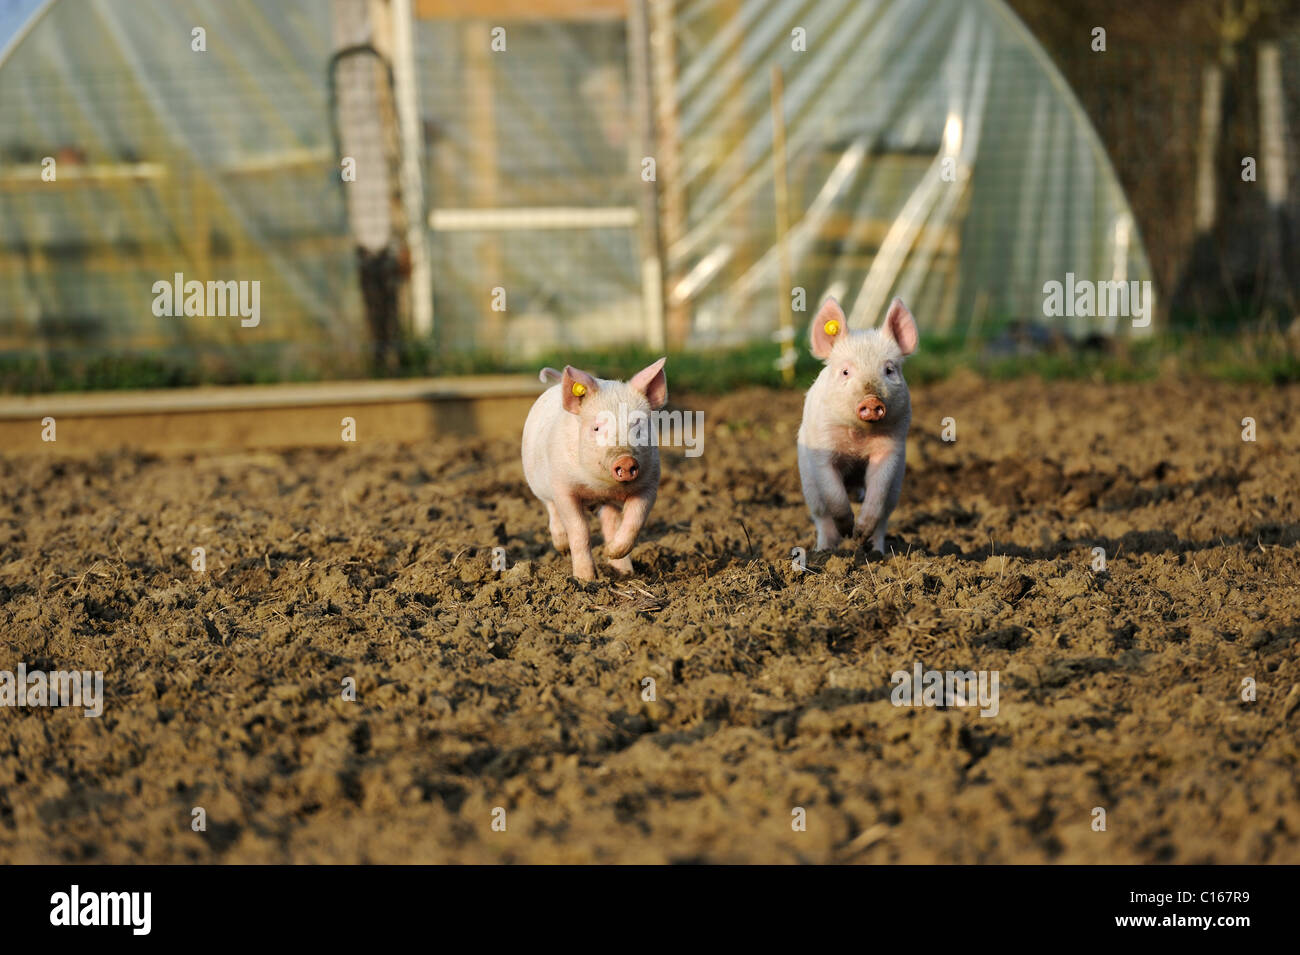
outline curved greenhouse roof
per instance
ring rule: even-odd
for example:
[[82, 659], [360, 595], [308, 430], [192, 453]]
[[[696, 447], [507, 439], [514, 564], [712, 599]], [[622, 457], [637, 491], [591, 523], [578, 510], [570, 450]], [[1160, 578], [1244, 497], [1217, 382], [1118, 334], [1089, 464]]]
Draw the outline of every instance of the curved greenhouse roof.
[[[663, 319], [652, 311], [662, 301], [670, 340], [703, 346], [769, 337], [779, 323], [783, 254], [807, 317], [825, 293], [838, 294], [856, 324], [875, 322], [892, 295], [903, 295], [926, 329], [987, 327], [1006, 319], [1044, 320], [1045, 282], [1150, 280], [1150, 269], [1127, 202], [1087, 116], [1041, 48], [1001, 0], [710, 0], [651, 7], [644, 56], [619, 0], [583, 0], [568, 17], [561, 1], [526, 22], [504, 17], [507, 48], [489, 53], [494, 1], [414, 0], [413, 58], [434, 337], [443, 347], [521, 352], [642, 341]], [[52, 0], [0, 0], [0, 351], [71, 349], [108, 352], [284, 346], [309, 356], [359, 354], [365, 336], [354, 223], [357, 212], [341, 181], [329, 76], [340, 0]], [[262, 320], [257, 324], [157, 315], [155, 285], [179, 275], [201, 281], [258, 281]], [[783, 76], [789, 232], [777, 241], [772, 67]], [[1128, 325], [1113, 318], [1059, 320], [1067, 332], [1114, 331]], [[206, 52], [190, 48], [195, 25], [207, 31]], [[495, 288], [509, 293], [505, 312], [492, 307]], [[41, 177], [51, 157], [59, 176]]]

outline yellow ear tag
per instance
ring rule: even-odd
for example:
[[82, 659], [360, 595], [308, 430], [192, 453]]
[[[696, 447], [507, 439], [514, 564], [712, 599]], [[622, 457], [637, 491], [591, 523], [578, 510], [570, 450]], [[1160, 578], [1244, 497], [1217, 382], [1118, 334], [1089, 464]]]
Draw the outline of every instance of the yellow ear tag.
[[832, 319], [827, 321], [824, 326], [824, 330], [826, 334], [833, 337], [839, 333], [840, 329], [840, 323], [836, 320]]
[[572, 386], [572, 394], [577, 397], [581, 397], [586, 394], [587, 389], [585, 385], [579, 382], [575, 382]]

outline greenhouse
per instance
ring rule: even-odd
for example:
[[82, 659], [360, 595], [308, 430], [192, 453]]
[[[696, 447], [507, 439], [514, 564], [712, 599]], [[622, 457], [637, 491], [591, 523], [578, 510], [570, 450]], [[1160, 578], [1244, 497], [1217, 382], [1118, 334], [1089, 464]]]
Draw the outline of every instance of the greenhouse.
[[[1101, 283], [1151, 280], [1140, 236], [1102, 145], [1061, 75], [1012, 12], [998, 0], [765, 0], [473, 2], [418, 0], [373, 6], [351, 0], [13, 0], [0, 4], [0, 351], [9, 354], [179, 353], [236, 360], [248, 350], [271, 349], [286, 361], [346, 368], [391, 339], [426, 343], [439, 351], [515, 355], [627, 344], [687, 348], [766, 340], [804, 322], [825, 294], [838, 295], [855, 326], [875, 323], [894, 294], [906, 299], [928, 333], [975, 334], [1009, 321], [1044, 322], [1045, 285], [1074, 276]], [[259, 321], [230, 313], [155, 308], [158, 285], [258, 283]], [[1069, 334], [1127, 332], [1131, 323], [1112, 315], [1053, 320]]]

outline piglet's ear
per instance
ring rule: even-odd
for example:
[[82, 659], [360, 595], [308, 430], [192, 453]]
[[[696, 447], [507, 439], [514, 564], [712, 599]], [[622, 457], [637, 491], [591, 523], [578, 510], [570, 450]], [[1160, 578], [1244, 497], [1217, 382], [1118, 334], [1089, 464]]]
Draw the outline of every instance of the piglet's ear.
[[913, 316], [900, 298], [895, 298], [892, 302], [884, 323], [884, 329], [897, 343], [903, 355], [910, 355], [916, 350], [919, 340], [919, 333]]
[[839, 304], [833, 297], [828, 297], [813, 320], [810, 332], [811, 351], [814, 357], [825, 360], [829, 356], [835, 340], [840, 336], [847, 334], [847, 321]]
[[666, 356], [636, 373], [629, 382], [630, 388], [645, 395], [652, 409], [656, 410], [662, 408], [667, 403], [667, 387], [664, 366], [666, 362]]
[[566, 365], [564, 369], [561, 381], [561, 391], [562, 403], [565, 410], [575, 415], [580, 414], [581, 404], [585, 398], [599, 390], [596, 379], [585, 371]]

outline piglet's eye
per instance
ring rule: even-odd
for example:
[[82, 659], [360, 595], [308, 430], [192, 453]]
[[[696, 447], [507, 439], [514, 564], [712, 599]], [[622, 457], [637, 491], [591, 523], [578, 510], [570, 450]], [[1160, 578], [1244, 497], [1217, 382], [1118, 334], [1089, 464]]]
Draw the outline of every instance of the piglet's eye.
[[847, 367], [846, 367], [842, 369], [842, 375], [847, 377], [849, 375], [849, 371]]

